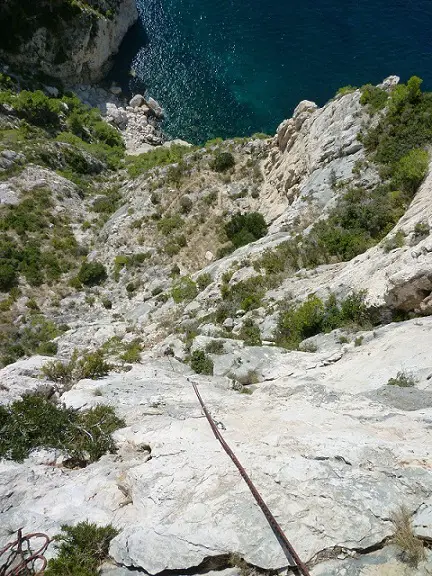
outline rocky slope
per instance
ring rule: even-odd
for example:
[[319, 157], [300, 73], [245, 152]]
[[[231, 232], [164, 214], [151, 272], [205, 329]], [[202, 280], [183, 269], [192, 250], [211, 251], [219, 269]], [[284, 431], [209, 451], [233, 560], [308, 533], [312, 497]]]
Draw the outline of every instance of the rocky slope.
[[[432, 268], [430, 239], [432, 175], [421, 170], [411, 201], [382, 186], [386, 177], [364, 136], [384, 118], [393, 101], [373, 112], [359, 90], [337, 96], [320, 110], [312, 102], [302, 102], [273, 138], [258, 137], [211, 143], [200, 149], [175, 146], [120, 160], [115, 170], [98, 164], [99, 176], [80, 174], [63, 165], [61, 177], [32, 154], [29, 145], [17, 147], [9, 132], [18, 122], [13, 110], [3, 109], [3, 181], [0, 186], [3, 210], [8, 210], [39, 189], [49, 190], [55, 200], [51, 218], [60, 212], [86, 255], [78, 253], [57, 279], [33, 287], [22, 270], [17, 288], [4, 298], [4, 325], [19, 327], [21, 342], [42, 312], [51, 323], [68, 325], [53, 335], [58, 358], [67, 361], [75, 350], [101, 350], [117, 367], [97, 380], [85, 378], [67, 386], [40, 373], [50, 358], [38, 350], [2, 368], [0, 401], [6, 405], [29, 391], [40, 390], [81, 411], [99, 404], [113, 406], [127, 425], [113, 433], [118, 450], [82, 468], [65, 468], [62, 450], [35, 450], [22, 463], [0, 460], [0, 547], [19, 527], [55, 534], [63, 523], [74, 524], [85, 519], [102, 524], [112, 523], [118, 530], [102, 575], [207, 573], [217, 568], [229, 576], [246, 572], [282, 570], [287, 563], [269, 527], [233, 465], [217, 443], [194, 395], [191, 382], [196, 382], [216, 422], [314, 576], [429, 574], [432, 566], [432, 447], [430, 425], [432, 415], [430, 294], [432, 290]], [[347, 229], [335, 252], [333, 235], [354, 189], [359, 191], [347, 208], [354, 222], [357, 207], [373, 205], [364, 226], [369, 226], [374, 211], [389, 210], [389, 220], [361, 246], [363, 229]], [[416, 567], [409, 564], [408, 551], [397, 546], [393, 514], [404, 504], [415, 535], [426, 548]], [[236, 248], [227, 225], [238, 212], [263, 214], [269, 229]], [[95, 287], [76, 282], [81, 259], [105, 265], [106, 277]], [[126, 371], [119, 363], [119, 352], [139, 338], [141, 351]], [[388, 79], [374, 95], [381, 98], [397, 92], [395, 78]], [[210, 365], [193, 362], [195, 352], [204, 352]], [[90, 164], [95, 147], [80, 150]], [[302, 321], [303, 330], [295, 343], [292, 336]], [[316, 319], [322, 309], [326, 314], [326, 325]], [[313, 316], [306, 316], [313, 296]], [[57, 155], [66, 146], [56, 141]], [[349, 241], [355, 233], [354, 256]], [[68, 146], [79, 145], [69, 137]]]

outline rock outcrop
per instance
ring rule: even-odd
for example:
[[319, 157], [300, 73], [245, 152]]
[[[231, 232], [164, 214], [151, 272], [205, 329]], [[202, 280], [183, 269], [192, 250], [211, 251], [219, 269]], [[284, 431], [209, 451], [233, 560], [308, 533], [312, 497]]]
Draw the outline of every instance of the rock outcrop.
[[[304, 203], [312, 203], [316, 208], [315, 219], [334, 199], [333, 187], [335, 182], [353, 178], [353, 168], [359, 161], [364, 160], [364, 151], [357, 137], [361, 129], [368, 121], [366, 112], [359, 102], [360, 91], [340, 97], [340, 95], [320, 109], [313, 102], [303, 101], [296, 108], [292, 118], [281, 123], [273, 140], [268, 159], [265, 164], [266, 182], [262, 192], [267, 208], [267, 214], [275, 231], [283, 225], [289, 225], [305, 211]], [[370, 184], [378, 180], [372, 169], [362, 175], [362, 184]]]
[[74, 84], [78, 81], [93, 82], [100, 80], [109, 69], [113, 55], [117, 53], [121, 42], [129, 28], [136, 22], [138, 15], [135, 0], [100, 0], [90, 3], [62, 0], [53, 8], [47, 0], [39, 2], [6, 2], [0, 8], [0, 20], [5, 23], [0, 28], [10, 26], [5, 33], [7, 37], [0, 42], [0, 55], [10, 63], [29, 69], [38, 70], [52, 77], [58, 78], [68, 84]]

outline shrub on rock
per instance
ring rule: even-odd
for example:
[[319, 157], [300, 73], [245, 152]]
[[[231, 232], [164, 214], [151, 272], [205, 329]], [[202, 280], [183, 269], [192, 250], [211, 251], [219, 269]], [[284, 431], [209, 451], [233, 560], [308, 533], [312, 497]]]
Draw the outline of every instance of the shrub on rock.
[[339, 302], [332, 293], [325, 302], [313, 294], [299, 306], [290, 305], [279, 317], [276, 338], [276, 343], [289, 349], [296, 349], [302, 340], [321, 333], [329, 332], [337, 328], [348, 327], [357, 328], [361, 327], [370, 328], [372, 313], [367, 310], [365, 303], [365, 294], [361, 292], [354, 292]]
[[217, 172], [224, 172], [232, 168], [235, 164], [235, 158], [231, 153], [227, 152], [223, 152], [221, 153], [217, 153], [214, 158], [211, 164], [211, 168]]
[[59, 542], [57, 557], [50, 560], [47, 568], [44, 572], [46, 576], [97, 576], [100, 572], [99, 568], [102, 563], [108, 556], [110, 541], [119, 533], [110, 525], [101, 527], [86, 521], [79, 523], [75, 526], [64, 525], [61, 527], [62, 533], [54, 537], [55, 541]]
[[0, 407], [0, 428], [2, 432], [0, 439], [0, 457], [17, 461], [21, 461], [28, 456], [31, 451], [38, 448], [46, 448], [61, 449], [67, 452], [70, 458], [76, 462], [81, 463], [98, 460], [103, 454], [115, 451], [115, 446], [111, 436], [112, 432], [124, 426], [124, 422], [115, 415], [113, 408], [106, 406], [98, 406], [88, 411], [80, 412], [62, 405], [56, 405], [40, 395], [27, 395], [21, 400], [16, 401], [9, 405]]
[[214, 364], [210, 357], [207, 356], [203, 350], [197, 350], [192, 353], [190, 364], [191, 368], [198, 374], [213, 375]]
[[184, 276], [178, 280], [175, 284], [172, 290], [172, 296], [175, 302], [178, 303], [185, 301], [188, 302], [193, 300], [197, 296], [198, 292], [197, 286], [195, 282], [188, 276]]
[[225, 231], [227, 236], [234, 246], [236, 248], [240, 247], [254, 241], [259, 239], [267, 234], [267, 226], [263, 215], [258, 212], [251, 212], [245, 214], [239, 213], [234, 215], [225, 225]]
[[93, 261], [95, 262], [85, 262], [82, 264], [78, 274], [78, 279], [83, 285], [90, 286], [98, 285], [105, 281], [107, 277], [107, 273], [105, 268], [103, 264], [99, 262]]
[[7, 263], [2, 263], [0, 266], [0, 291], [6, 292], [18, 284], [18, 275], [15, 269], [11, 264]]

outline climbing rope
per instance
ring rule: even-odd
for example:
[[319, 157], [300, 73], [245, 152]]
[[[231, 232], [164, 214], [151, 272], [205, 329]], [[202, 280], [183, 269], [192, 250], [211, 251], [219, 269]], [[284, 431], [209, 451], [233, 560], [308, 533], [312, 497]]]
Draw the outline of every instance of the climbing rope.
[[[47, 561], [44, 554], [50, 543], [51, 539], [45, 533], [30, 533], [22, 536], [22, 530], [19, 529], [15, 540], [7, 544], [4, 548], [0, 549], [0, 576], [42, 576], [47, 565]], [[38, 550], [32, 552], [30, 541], [33, 539], [42, 539], [43, 541]], [[39, 566], [35, 567], [38, 562]]]
[[198, 390], [197, 385], [192, 382], [192, 385], [205, 415], [215, 436], [235, 465], [248, 486], [257, 503], [261, 509], [274, 534], [282, 548], [290, 566], [293, 569], [298, 573], [304, 576], [310, 576], [310, 572], [306, 566], [302, 561], [285, 535], [282, 529], [266, 504], [243, 467], [240, 462], [224, 439], [218, 428], [207, 409]]

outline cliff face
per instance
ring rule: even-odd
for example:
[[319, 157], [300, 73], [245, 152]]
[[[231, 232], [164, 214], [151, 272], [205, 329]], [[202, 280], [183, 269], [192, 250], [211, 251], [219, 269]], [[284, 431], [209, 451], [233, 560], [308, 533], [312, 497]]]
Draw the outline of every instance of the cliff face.
[[118, 50], [120, 44], [130, 26], [134, 24], [138, 17], [135, 0], [100, 0], [71, 2], [71, 0], [60, 0], [56, 3], [46, 1], [38, 2], [8, 0], [0, 8], [0, 55], [11, 64], [28, 68], [35, 68], [46, 74], [60, 79], [66, 83], [93, 82], [102, 78], [109, 68], [111, 58]]
[[[394, 105], [393, 92], [408, 102], [403, 113], [372, 112], [360, 90], [339, 95], [322, 108], [303, 101], [273, 138], [249, 138], [212, 143], [200, 149], [160, 147], [147, 154], [125, 157], [119, 133], [65, 95], [62, 101], [4, 93], [0, 111], [0, 242], [0, 252], [10, 259], [3, 270], [17, 269], [17, 277], [0, 301], [0, 321], [7, 329], [0, 339], [0, 385], [0, 406], [37, 390], [81, 412], [97, 405], [112, 406], [127, 424], [113, 434], [117, 450], [78, 470], [66, 467], [67, 449], [48, 444], [46, 450], [32, 450], [22, 463], [0, 458], [0, 549], [18, 528], [55, 535], [62, 525], [87, 520], [101, 524], [112, 523], [119, 533], [110, 546], [111, 563], [104, 566], [102, 576], [200, 574], [223, 568], [222, 576], [242, 576], [282, 569], [287, 562], [258, 508], [213, 436], [195, 398], [190, 381], [199, 383], [205, 402], [313, 576], [406, 576], [406, 554], [395, 547], [393, 515], [403, 503], [414, 541], [421, 549], [413, 575], [428, 576], [432, 563], [431, 385], [432, 299], [432, 171], [424, 149], [432, 140], [411, 141], [404, 130], [402, 159], [417, 151], [404, 180], [392, 181], [404, 165], [398, 158], [386, 182], [366, 135], [381, 123], [395, 133], [399, 116], [427, 111], [421, 122], [429, 123], [429, 95], [416, 95], [415, 86], [395, 88], [395, 78], [373, 93]], [[264, 214], [268, 233], [226, 252], [227, 222], [239, 212]], [[75, 349], [81, 356], [97, 350], [110, 363], [103, 374], [65, 378]], [[100, 267], [94, 283], [81, 274], [82, 262]], [[45, 370], [53, 353], [66, 371]], [[244, 560], [239, 567], [231, 567], [237, 555]], [[391, 142], [390, 151], [401, 144], [401, 138]], [[50, 119], [51, 129], [44, 134], [45, 119]], [[37, 255], [44, 270], [34, 270]], [[41, 255], [25, 251], [30, 243]]]

